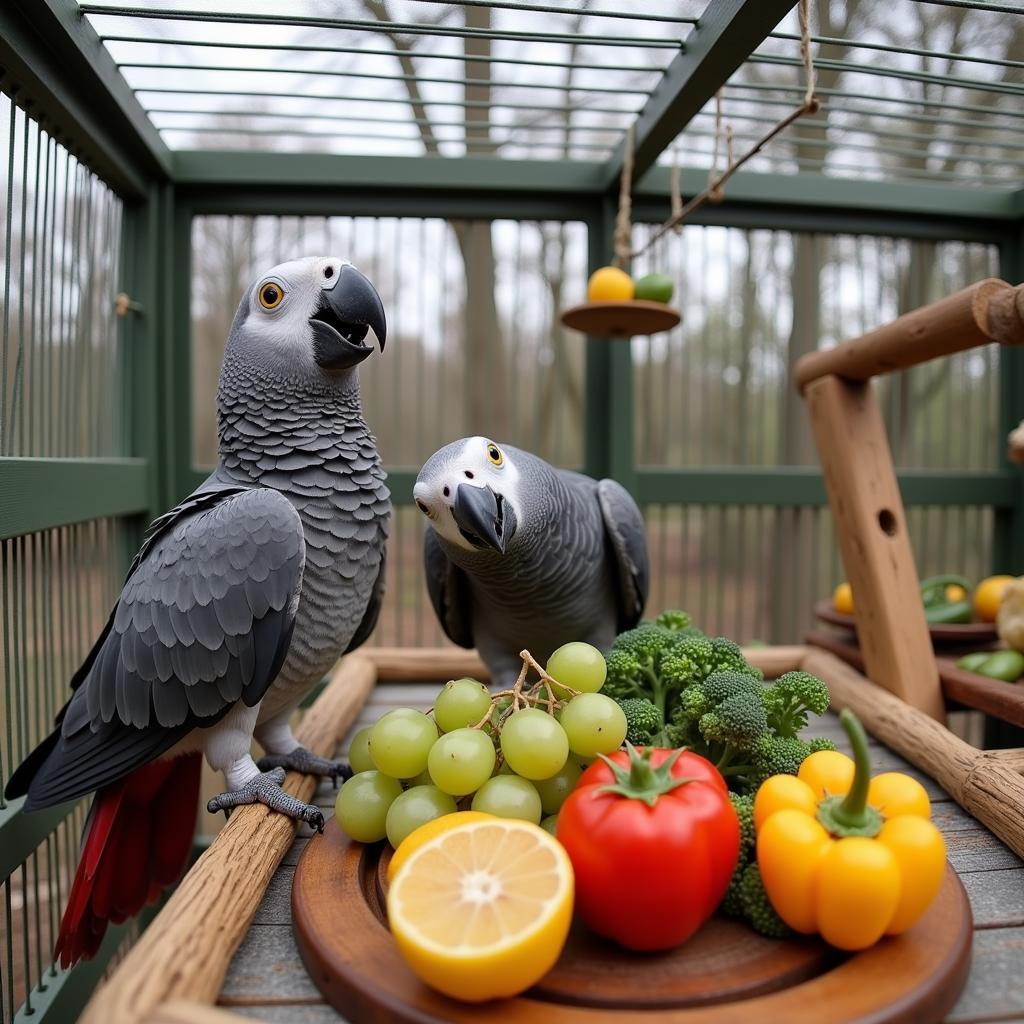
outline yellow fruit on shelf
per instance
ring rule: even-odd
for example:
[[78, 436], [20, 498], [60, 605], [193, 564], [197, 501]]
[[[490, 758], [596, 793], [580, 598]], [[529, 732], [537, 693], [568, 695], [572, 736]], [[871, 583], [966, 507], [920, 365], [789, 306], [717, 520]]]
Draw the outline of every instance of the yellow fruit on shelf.
[[635, 286], [631, 277], [620, 269], [612, 266], [605, 266], [595, 271], [591, 276], [588, 283], [588, 302], [620, 302], [633, 300], [635, 293]]
[[845, 614], [854, 614], [854, 606], [852, 588], [848, 582], [844, 582], [837, 586], [833, 594], [833, 606], [836, 611]]
[[399, 870], [416, 850], [434, 837], [463, 824], [486, 820], [495, 820], [495, 816], [484, 812], [474, 811], [462, 811], [441, 816], [417, 828], [402, 841], [394, 852], [388, 865], [387, 872], [388, 882], [392, 881]]
[[387, 899], [388, 921], [399, 950], [413, 972], [426, 984], [454, 998], [474, 1002], [513, 996], [532, 986], [552, 968], [563, 949], [571, 921], [574, 889], [573, 869], [564, 848], [550, 834], [532, 823], [507, 818], [464, 823], [434, 836], [412, 852], [391, 883]]
[[982, 580], [975, 588], [973, 596], [973, 604], [976, 615], [982, 622], [995, 622], [1004, 591], [1016, 578], [1008, 575], [994, 575]]

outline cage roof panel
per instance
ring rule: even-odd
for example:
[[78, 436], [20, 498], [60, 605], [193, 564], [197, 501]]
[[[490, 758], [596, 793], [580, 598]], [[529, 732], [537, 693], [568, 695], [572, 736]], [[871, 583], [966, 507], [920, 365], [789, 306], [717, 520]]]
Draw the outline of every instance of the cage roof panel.
[[[796, 9], [752, 36], [750, 6], [734, 0], [653, 0], [625, 5], [606, 0], [344, 0], [340, 3], [304, 0], [283, 7], [267, 0], [162, 1], [141, 6], [96, 0], [79, 4], [157, 131], [170, 149], [287, 151], [344, 154], [606, 161], [612, 179], [622, 167], [627, 128], [636, 125], [639, 174], [656, 161], [710, 170], [751, 149], [805, 97], [800, 27]], [[943, 182], [982, 188], [1020, 187], [1024, 162], [1024, 4], [1019, 0], [810, 0], [810, 43], [821, 110], [803, 116], [749, 159], [746, 171]]]

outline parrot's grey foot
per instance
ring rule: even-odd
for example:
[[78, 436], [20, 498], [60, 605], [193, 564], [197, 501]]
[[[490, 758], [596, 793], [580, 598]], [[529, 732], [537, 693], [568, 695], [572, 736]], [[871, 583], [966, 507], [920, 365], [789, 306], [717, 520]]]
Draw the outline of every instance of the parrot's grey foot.
[[267, 755], [260, 759], [258, 766], [262, 772], [279, 767], [307, 774], [329, 777], [336, 786], [339, 778], [344, 781], [351, 777], [353, 773], [349, 765], [343, 761], [331, 760], [320, 757], [303, 747], [299, 746], [287, 754]]
[[313, 805], [306, 804], [287, 793], [281, 788], [286, 772], [283, 767], [277, 767], [256, 776], [240, 789], [219, 794], [208, 802], [207, 808], [210, 813], [224, 811], [226, 815], [230, 809], [243, 805], [260, 803], [287, 816], [307, 823], [318, 832], [324, 832], [324, 819], [322, 811]]

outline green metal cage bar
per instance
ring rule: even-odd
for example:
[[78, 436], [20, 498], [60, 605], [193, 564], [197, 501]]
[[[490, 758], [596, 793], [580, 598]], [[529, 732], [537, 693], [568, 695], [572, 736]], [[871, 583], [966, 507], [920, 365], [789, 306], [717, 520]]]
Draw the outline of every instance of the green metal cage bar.
[[232, 12], [101, 5], [82, 3], [79, 8], [86, 14], [176, 21], [215, 22], [230, 24], [282, 25], [319, 28], [353, 29], [375, 33], [392, 32], [413, 35], [427, 35], [543, 43], [566, 43], [613, 48], [630, 47], [675, 50], [680, 48], [680, 42], [659, 37], [622, 37], [581, 35], [553, 32], [521, 32], [496, 29], [477, 29], [459, 26], [430, 25], [414, 22], [401, 22], [299, 15], [274, 15], [250, 12]]
[[[257, 50], [276, 50], [288, 52], [313, 52], [350, 54], [364, 56], [380, 56], [396, 58], [402, 55], [396, 50], [322, 44], [277, 43], [271, 44], [256, 42], [246, 43], [197, 39], [174, 39], [175, 45], [220, 48], [237, 48]], [[566, 62], [555, 59], [532, 59], [525, 57], [497, 57], [490, 55], [475, 55], [473, 63], [490, 64], [497, 63], [518, 66], [553, 68], [577, 68], [612, 73], [624, 73], [661, 75], [661, 68], [637, 65], [598, 63], [583, 61]], [[99, 39], [104, 42], [161, 43], [166, 41], [129, 34], [99, 33]], [[465, 58], [460, 54], [434, 52], [417, 55], [420, 60], [455, 60], [464, 64]]]

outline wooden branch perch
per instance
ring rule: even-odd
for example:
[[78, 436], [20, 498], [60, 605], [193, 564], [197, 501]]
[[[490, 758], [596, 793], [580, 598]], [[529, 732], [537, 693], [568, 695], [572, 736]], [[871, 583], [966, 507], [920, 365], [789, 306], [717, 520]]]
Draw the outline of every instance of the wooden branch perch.
[[1024, 285], [1012, 286], [998, 279], [986, 279], [948, 297], [907, 314], [858, 338], [846, 341], [833, 348], [809, 353], [798, 361], [794, 375], [797, 386], [802, 392], [811, 382], [833, 374], [847, 381], [865, 381], [873, 376], [905, 368], [993, 342], [1004, 344], [1024, 344]]
[[[97, 990], [80, 1020], [84, 1024], [133, 1024], [151, 1019], [156, 1008], [176, 999], [211, 1004], [216, 1000], [231, 959], [241, 941], [276, 868], [294, 840], [296, 822], [259, 804], [237, 808], [222, 831], [193, 867], [107, 983]], [[318, 755], [330, 756], [368, 698], [377, 678], [374, 664], [360, 654], [343, 658], [334, 672], [330, 683], [303, 719], [295, 734], [300, 743]], [[310, 801], [316, 789], [317, 778], [289, 772], [283, 788], [302, 801]]]

